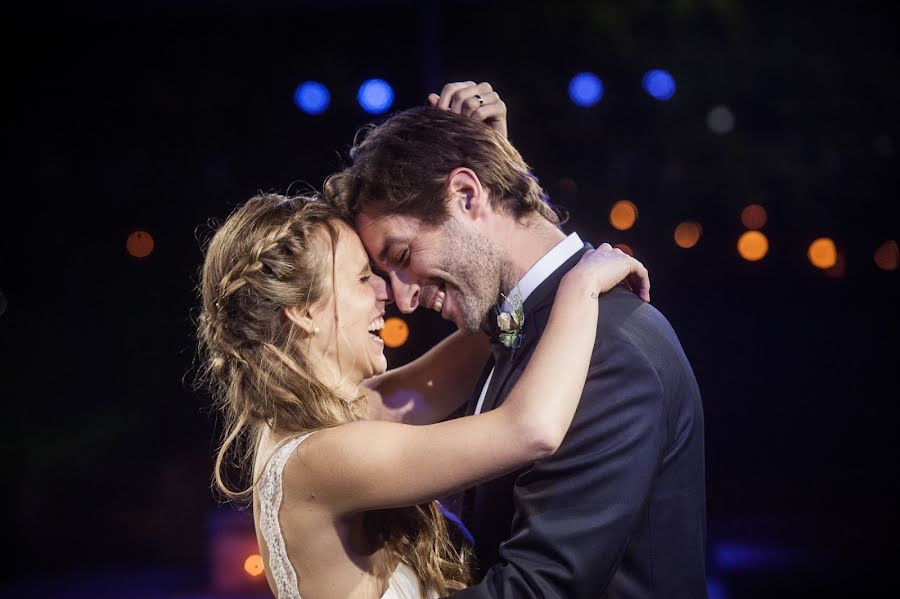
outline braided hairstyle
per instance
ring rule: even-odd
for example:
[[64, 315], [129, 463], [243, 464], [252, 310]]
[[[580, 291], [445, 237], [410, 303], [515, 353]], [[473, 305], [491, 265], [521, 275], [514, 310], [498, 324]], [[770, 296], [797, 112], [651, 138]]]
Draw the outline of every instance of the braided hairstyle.
[[[202, 365], [197, 383], [209, 387], [217, 407], [224, 417], [224, 427], [214, 466], [214, 485], [230, 500], [247, 500], [257, 482], [249, 479], [259, 435], [264, 428], [299, 434], [366, 418], [365, 401], [348, 401], [313, 376], [312, 361], [284, 309], [290, 306], [314, 306], [328, 299], [333, 287], [334, 257], [339, 233], [335, 208], [315, 196], [288, 197], [274, 194], [260, 194], [236, 209], [217, 231], [207, 246], [201, 272], [198, 338]], [[367, 513], [366, 529], [386, 549], [391, 558], [405, 562], [415, 570], [423, 584], [443, 594], [465, 587], [469, 582], [467, 551], [457, 549], [437, 502], [422, 505]], [[225, 473], [235, 467], [244, 483], [233, 485]]]

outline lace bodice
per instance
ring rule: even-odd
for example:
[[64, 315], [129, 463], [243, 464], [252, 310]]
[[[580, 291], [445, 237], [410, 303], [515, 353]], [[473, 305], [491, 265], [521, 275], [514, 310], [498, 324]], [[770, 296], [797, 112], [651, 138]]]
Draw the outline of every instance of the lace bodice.
[[[278, 599], [301, 599], [298, 588], [297, 576], [292, 564], [288, 558], [279, 519], [279, 513], [282, 501], [283, 485], [283, 470], [286, 463], [298, 445], [313, 433], [308, 433], [283, 442], [273, 453], [264, 469], [258, 486], [259, 526], [269, 554], [268, 566], [270, 575], [276, 586]], [[413, 570], [405, 564], [400, 563], [393, 573], [389, 582], [389, 587], [381, 599], [422, 599], [418, 578]], [[425, 599], [437, 599], [437, 593], [429, 592]]]

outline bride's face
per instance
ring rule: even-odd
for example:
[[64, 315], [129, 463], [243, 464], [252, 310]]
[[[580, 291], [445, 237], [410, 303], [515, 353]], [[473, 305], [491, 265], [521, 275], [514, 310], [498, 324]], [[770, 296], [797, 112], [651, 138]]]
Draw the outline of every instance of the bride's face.
[[332, 292], [325, 304], [315, 311], [314, 320], [320, 331], [311, 338], [312, 352], [323, 357], [326, 365], [338, 383], [359, 384], [362, 380], [386, 371], [386, 359], [383, 352], [384, 344], [378, 332], [384, 325], [385, 306], [393, 300], [384, 279], [372, 273], [368, 257], [357, 234], [346, 224], [337, 221], [338, 237], [334, 254], [333, 278], [331, 282]]

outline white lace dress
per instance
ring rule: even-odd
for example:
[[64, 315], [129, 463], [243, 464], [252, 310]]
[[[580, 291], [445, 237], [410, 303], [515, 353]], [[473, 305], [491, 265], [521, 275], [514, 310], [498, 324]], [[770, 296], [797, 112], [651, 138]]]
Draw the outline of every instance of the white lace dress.
[[[258, 488], [259, 516], [259, 526], [269, 554], [269, 564], [270, 574], [276, 585], [278, 599], [300, 599], [296, 572], [288, 558], [279, 519], [279, 513], [282, 500], [282, 483], [284, 466], [297, 446], [312, 433], [307, 433], [284, 442], [275, 451], [264, 469]], [[381, 599], [437, 599], [437, 593], [428, 592], [426, 598], [421, 595], [419, 581], [414, 571], [407, 564], [400, 563], [393, 573], [389, 581], [389, 587]]]

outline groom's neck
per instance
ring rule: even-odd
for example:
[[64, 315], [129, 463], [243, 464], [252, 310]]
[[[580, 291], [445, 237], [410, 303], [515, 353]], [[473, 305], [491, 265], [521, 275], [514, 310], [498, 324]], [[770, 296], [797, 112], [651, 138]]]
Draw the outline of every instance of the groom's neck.
[[554, 247], [566, 238], [565, 234], [555, 225], [539, 215], [531, 215], [518, 221], [510, 217], [503, 225], [496, 238], [499, 247], [506, 255], [506, 266], [502, 283], [504, 290], [509, 291], [517, 281]]

